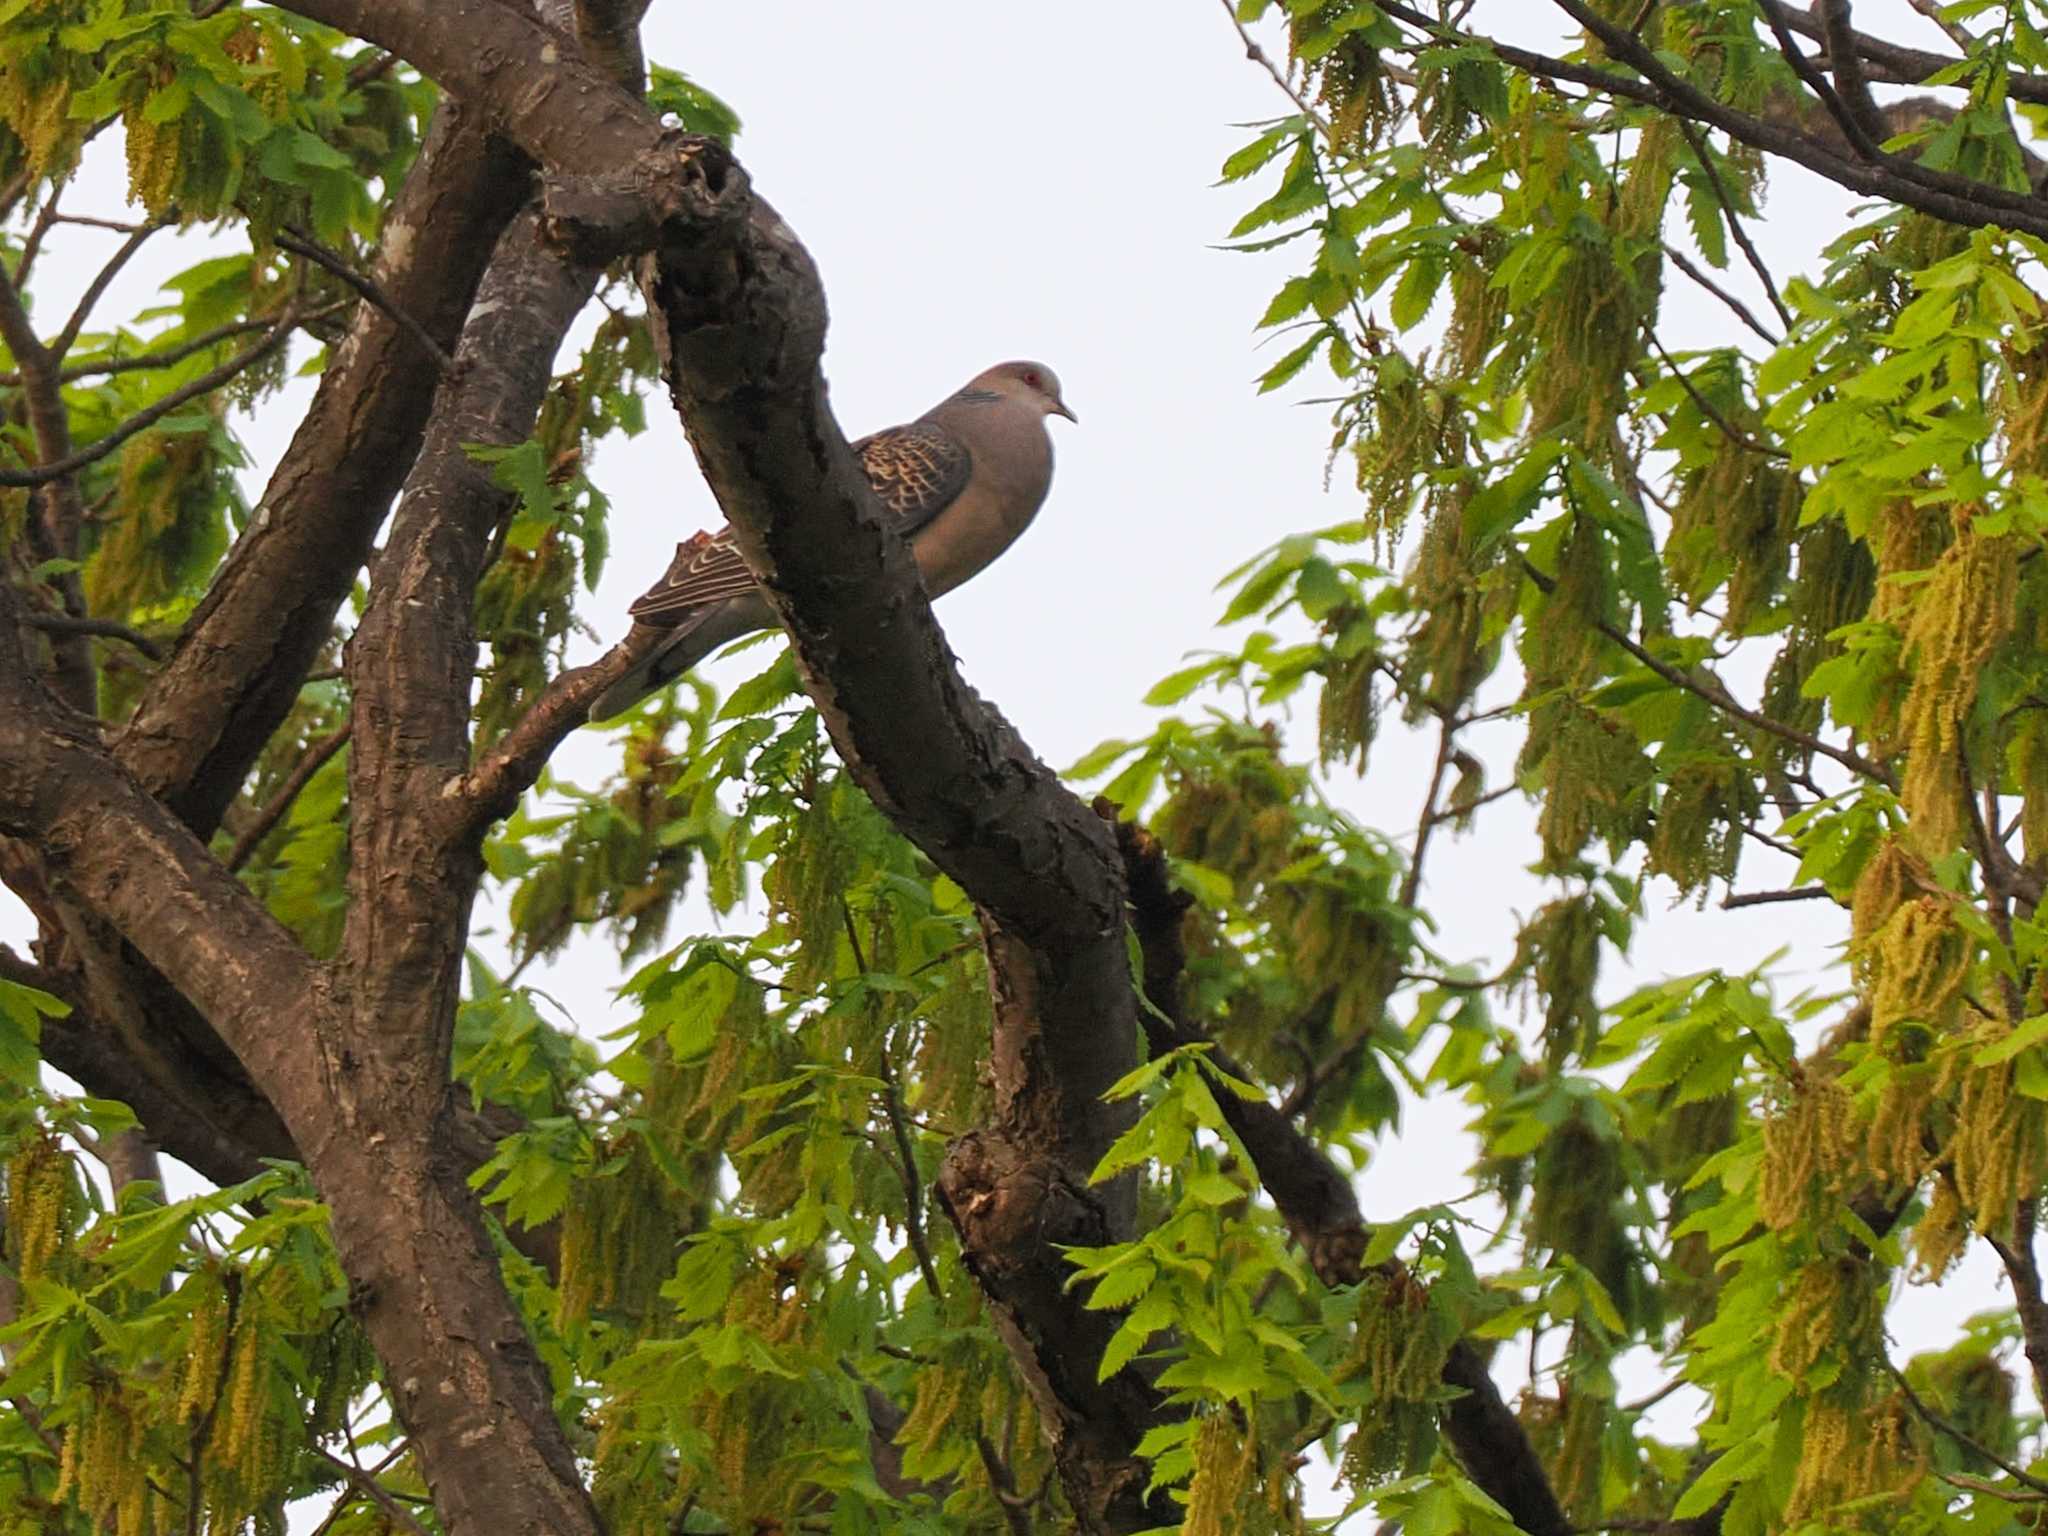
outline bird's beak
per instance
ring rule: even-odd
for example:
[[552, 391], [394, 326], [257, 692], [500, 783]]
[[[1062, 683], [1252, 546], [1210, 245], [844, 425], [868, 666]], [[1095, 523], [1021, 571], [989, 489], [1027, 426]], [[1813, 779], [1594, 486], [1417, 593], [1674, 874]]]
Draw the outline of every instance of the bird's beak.
[[1058, 414], [1077, 424], [1079, 419], [1063, 400], [1056, 399], [1050, 409], [1050, 413]]

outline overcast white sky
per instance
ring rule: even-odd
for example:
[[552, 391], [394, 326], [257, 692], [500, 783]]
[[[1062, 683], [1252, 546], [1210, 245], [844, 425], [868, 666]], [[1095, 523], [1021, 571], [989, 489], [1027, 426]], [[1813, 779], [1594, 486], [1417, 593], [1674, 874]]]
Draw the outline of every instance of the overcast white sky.
[[[733, 103], [744, 119], [739, 156], [818, 261], [833, 310], [826, 364], [838, 417], [850, 436], [914, 416], [992, 361], [1035, 356], [1058, 370], [1080, 425], [1054, 421], [1059, 465], [1045, 513], [1005, 560], [938, 608], [966, 676], [1057, 766], [1104, 739], [1146, 729], [1140, 696], [1191, 649], [1212, 645], [1218, 576], [1279, 536], [1356, 515], [1347, 473], [1325, 493], [1326, 412], [1294, 403], [1328, 388], [1313, 372], [1279, 397], [1253, 394], [1263, 363], [1253, 323], [1293, 264], [1215, 250], [1253, 195], [1249, 187], [1214, 188], [1219, 162], [1250, 135], [1236, 125], [1288, 111], [1269, 78], [1246, 61], [1218, 0], [1054, 0], [1004, 7], [931, 0], [707, 6], [657, 0], [646, 26], [649, 58], [681, 69]], [[594, 471], [614, 506], [612, 565], [585, 614], [609, 635], [681, 536], [722, 520], [665, 405], [654, 400], [645, 436], [601, 450]], [[1448, 956], [1497, 963], [1544, 889], [1526, 875], [1528, 816], [1503, 803], [1472, 837], [1433, 846], [1426, 897]], [[1639, 977], [1754, 964], [1786, 944], [1803, 979], [1818, 982], [1844, 926], [1827, 904], [1664, 913], [1668, 892], [1654, 892], [1633, 965]], [[1421, 1112], [1363, 1179], [1368, 1214], [1388, 1214], [1464, 1188], [1459, 1105]], [[1810, 268], [1817, 248], [1841, 229], [1849, 199], [1782, 167], [1758, 237], [1781, 271]], [[1415, 820], [1433, 742], [1386, 741], [1366, 782], [1339, 785], [1339, 798], [1366, 822], [1405, 840]], [[1925, 1347], [1994, 1297], [1986, 1270], [1973, 1268], [1940, 1299], [1915, 1291], [1894, 1309], [1894, 1326], [1909, 1347]], [[618, 967], [594, 944], [553, 968], [543, 983], [591, 1031], [607, 1028]], [[1725, 342], [1734, 322], [1672, 278], [1660, 334], [1670, 347]], [[166, 241], [115, 286], [106, 313], [132, 313], [163, 275], [198, 259], [205, 231]], [[1549, 41], [1559, 12], [1534, 0], [1481, 0], [1473, 20]], [[1863, 26], [1934, 47], [1942, 40], [1903, 0], [1862, 0]], [[96, 145], [86, 172], [101, 212], [117, 213], [125, 180], [118, 143]], [[99, 246], [88, 237], [69, 272], [47, 263], [44, 322], [65, 313]], [[244, 434], [266, 473], [297, 416], [290, 403], [271, 405]], [[593, 781], [616, 756], [588, 732], [557, 760], [561, 772]], [[26, 941], [26, 914], [0, 891], [0, 940]], [[1786, 871], [1758, 861], [1744, 887], [1784, 884]], [[758, 649], [719, 669], [726, 683], [762, 664]]]

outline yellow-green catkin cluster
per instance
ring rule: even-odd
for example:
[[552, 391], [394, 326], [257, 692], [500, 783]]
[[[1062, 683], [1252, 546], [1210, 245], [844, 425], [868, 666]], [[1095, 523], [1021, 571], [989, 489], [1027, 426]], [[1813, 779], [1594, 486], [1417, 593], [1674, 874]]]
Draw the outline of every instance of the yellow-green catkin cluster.
[[1257, 1436], [1229, 1410], [1210, 1413], [1202, 1421], [1193, 1441], [1194, 1473], [1187, 1492], [1187, 1505], [1181, 1528], [1184, 1536], [1292, 1536], [1306, 1530], [1289, 1477], [1265, 1474]]
[[575, 1179], [561, 1222], [557, 1326], [565, 1330], [585, 1324], [597, 1313], [610, 1314], [634, 1329], [645, 1325], [653, 1316], [660, 1287], [673, 1271], [678, 1233], [669, 1187], [640, 1137], [632, 1135], [623, 1146], [599, 1150], [599, 1171]]
[[[1001, 1494], [1032, 1485], [1050, 1469], [1050, 1448], [1044, 1442], [1034, 1403], [1019, 1387], [1013, 1373], [969, 1344], [944, 1350], [940, 1359], [918, 1371], [910, 1412], [893, 1437], [902, 1454], [901, 1471], [906, 1479], [954, 1486], [944, 1508], [947, 1515], [972, 1524], [999, 1517]], [[996, 1462], [1010, 1473], [1011, 1488], [999, 1490], [992, 1484], [989, 1463], [980, 1450], [984, 1444], [996, 1450]]]
[[1630, 729], [1572, 698], [1555, 696], [1535, 706], [1520, 769], [1536, 775], [1541, 793], [1538, 827], [1546, 869], [1564, 869], [1575, 861], [1588, 842], [1597, 837], [1615, 845], [1634, 840], [1642, 830], [1656, 771]]
[[1516, 983], [1531, 988], [1542, 1006], [1543, 1059], [1554, 1070], [1588, 1055], [1596, 1044], [1600, 1012], [1595, 993], [1599, 980], [1603, 933], [1599, 899], [1589, 893], [1548, 902], [1525, 924], [1517, 940]]
[[1332, 145], [1342, 153], [1372, 147], [1395, 118], [1396, 101], [1376, 50], [1359, 31], [1345, 31], [1327, 49], [1321, 46], [1328, 28], [1342, 24], [1354, 9], [1347, 0], [1326, 0], [1322, 5], [1292, 5], [1289, 39], [1291, 61], [1302, 68], [1304, 53], [1313, 53], [1303, 68], [1314, 88], [1316, 100], [1329, 116]]
[[980, 1393], [976, 1375], [962, 1363], [940, 1363], [919, 1371], [911, 1409], [894, 1438], [896, 1445], [904, 1451], [904, 1471], [911, 1476], [925, 1476], [938, 1464], [939, 1450], [957, 1421], [965, 1421], [976, 1414]]
[[1964, 728], [1976, 702], [1980, 677], [2014, 628], [2020, 550], [2010, 536], [1983, 538], [1970, 532], [1967, 518], [1958, 512], [1958, 538], [1935, 563], [1930, 578], [1921, 584], [1904, 633], [1903, 659], [1912, 674], [1900, 711], [1899, 734], [1908, 756], [1899, 791], [1914, 847], [1925, 856], [1936, 859], [1964, 842], [1970, 778], [1964, 758]]
[[12, 8], [0, 37], [0, 120], [19, 142], [22, 164], [0, 150], [0, 168], [10, 174], [23, 169], [36, 176], [60, 172], [72, 161], [88, 123], [69, 114], [74, 89], [88, 81], [74, 77], [73, 71], [88, 63], [57, 43], [58, 29], [74, 21], [73, 7], [62, 0], [29, 0], [26, 5]]
[[1365, 496], [1363, 520], [1382, 556], [1390, 550], [1414, 504], [1416, 480], [1435, 466], [1437, 442], [1443, 429], [1441, 404], [1423, 375], [1404, 355], [1391, 351], [1372, 362], [1365, 380], [1365, 418], [1371, 426], [1354, 436], [1351, 446], [1357, 487]]
[[60, 1503], [67, 1499], [100, 1531], [112, 1536], [154, 1536], [167, 1506], [151, 1486], [150, 1465], [144, 1442], [149, 1420], [148, 1409], [119, 1384], [109, 1383], [91, 1388], [85, 1408], [68, 1424], [61, 1447], [59, 1480], [55, 1497]]
[[1436, 1444], [1435, 1397], [1441, 1390], [1441, 1374], [1455, 1338], [1448, 1324], [1429, 1304], [1428, 1289], [1403, 1269], [1388, 1268], [1365, 1275], [1354, 1292], [1354, 1337], [1339, 1379], [1363, 1378], [1369, 1390], [1368, 1402], [1358, 1416], [1343, 1453], [1343, 1476], [1358, 1489], [1426, 1464]]
[[[1957, 1198], [1978, 1234], [2006, 1229], [2019, 1200], [2035, 1198], [2048, 1174], [2048, 1104], [2016, 1091], [2017, 1058], [1979, 1062], [1973, 1058], [1962, 1072], [1953, 1133], [1948, 1144]], [[1966, 1039], [1978, 1052], [2009, 1037], [2012, 1026], [2006, 1020], [1979, 1017]]]
[[1956, 1052], [1945, 1051], [1926, 1061], [1894, 1063], [1886, 1077], [1872, 1112], [1865, 1141], [1865, 1164], [1869, 1171], [1899, 1191], [1913, 1189], [1937, 1163], [1940, 1151], [1937, 1112], [1952, 1090], [1963, 1058]]
[[1530, 675], [1529, 691], [1583, 687], [1599, 679], [1609, 643], [1599, 629], [1615, 617], [1615, 578], [1606, 544], [1593, 520], [1582, 514], [1575, 514], [1559, 548], [1554, 575], [1536, 613], [1531, 617], [1523, 642], [1524, 663]]
[[1605, 1432], [1614, 1407], [1611, 1398], [1581, 1389], [1566, 1378], [1555, 1396], [1532, 1390], [1523, 1393], [1516, 1411], [1533, 1447], [1542, 1460], [1559, 1501], [1576, 1522], [1596, 1523], [1600, 1514]]
[[[700, 1449], [678, 1463], [675, 1481], [677, 1498], [692, 1500], [741, 1531], [791, 1527], [815, 1495], [816, 1485], [789, 1464], [786, 1447], [829, 1433], [803, 1414], [803, 1388], [770, 1371], [741, 1374], [706, 1391], [687, 1405], [686, 1414]], [[746, 1330], [764, 1349], [796, 1348], [812, 1342], [817, 1326], [813, 1300], [801, 1283], [773, 1264], [757, 1264], [735, 1283], [719, 1320], [725, 1328]]]
[[[2048, 856], [2048, 710], [2028, 708], [2009, 715], [2003, 724], [2007, 734], [2008, 790], [2017, 791], [2020, 801], [2019, 827], [2025, 863], [2038, 868]], [[2016, 626], [2016, 648], [2024, 655], [2038, 656], [2048, 654], [2048, 576], [2039, 560], [2030, 562], [2020, 577], [2019, 617]], [[0, 528], [5, 526], [5, 515], [0, 515]]]
[[1453, 714], [1465, 706], [1493, 668], [1500, 645], [1499, 637], [1520, 580], [1506, 580], [1500, 543], [1476, 549], [1463, 512], [1471, 495], [1469, 479], [1460, 478], [1433, 489], [1429, 515], [1406, 579], [1420, 618], [1400, 661], [1402, 691], [1415, 701], [1413, 709]]
[[1715, 756], [1682, 763], [1669, 773], [1662, 785], [1646, 852], [1645, 871], [1671, 879], [1682, 896], [1696, 896], [1703, 904], [1711, 887], [1732, 881], [1739, 864], [1745, 827], [1753, 823], [1764, 802], [1752, 767], [1732, 756]]
[[[1726, 432], [1719, 432], [1714, 457], [1684, 477], [1672, 516], [1672, 532], [1667, 543], [1674, 580], [1692, 601], [1702, 602], [1717, 588], [1722, 591], [1723, 631], [1740, 635], [1763, 616], [1785, 586], [1804, 492], [1799, 479]], [[1739, 405], [1720, 407], [1733, 425], [1755, 435], [1754, 413]]]
[[1847, 1258], [1822, 1258], [1801, 1268], [1779, 1308], [1768, 1360], [1770, 1370], [1801, 1384], [1824, 1362], [1850, 1358], [1875, 1342], [1882, 1318], [1882, 1299], [1871, 1265]]
[[226, 1376], [227, 1353], [235, 1308], [225, 1274], [212, 1263], [188, 1276], [178, 1288], [178, 1299], [187, 1309], [187, 1332], [177, 1371], [177, 1393], [173, 1412], [178, 1423], [189, 1432], [212, 1417]]
[[[1811, 1399], [1805, 1406], [1801, 1452], [1783, 1516], [1785, 1530], [1825, 1517], [1830, 1510], [1859, 1500], [1884, 1501], [1904, 1499], [1927, 1473], [1927, 1459], [1906, 1400], [1898, 1394], [1874, 1405], [1840, 1401], [1832, 1397]], [[1879, 1515], [1878, 1529], [1890, 1528]]]
[[118, 493], [107, 516], [97, 522], [96, 543], [83, 577], [87, 600], [93, 611], [123, 618], [176, 597], [182, 589], [186, 572], [222, 534], [222, 497], [207, 431], [162, 432], [152, 430], [134, 437], [121, 451]]
[[1508, 294], [1492, 280], [1506, 246], [1504, 239], [1492, 228], [1481, 228], [1463, 238], [1454, 257], [1449, 282], [1451, 313], [1446, 335], [1436, 355], [1441, 376], [1453, 381], [1474, 382], [1495, 347], [1501, 344], [1509, 309]]
[[1775, 1231], [1808, 1223], [1855, 1176], [1863, 1139], [1851, 1095], [1832, 1079], [1804, 1069], [1795, 1069], [1795, 1076], [1779, 1102], [1762, 1121], [1763, 1154], [1758, 1175], [1758, 1215]]
[[[131, 201], [141, 204], [154, 219], [167, 214], [174, 202], [185, 152], [186, 114], [153, 110], [161, 92], [148, 88], [135, 94], [122, 116]], [[167, 58], [159, 68], [159, 85], [167, 85], [175, 75], [175, 66]]]
[[642, 1432], [630, 1405], [614, 1400], [598, 1410], [596, 1443], [592, 1459], [591, 1494], [611, 1536], [670, 1536], [682, 1499], [676, 1479], [671, 1475], [659, 1435]]
[[1614, 250], [1605, 238], [1565, 235], [1566, 253], [1531, 311], [1532, 353], [1543, 361], [1526, 375], [1531, 418], [1528, 430], [1532, 436], [1555, 431], [1566, 433], [1589, 459], [1616, 468], [1625, 450], [1616, 428], [1627, 401], [1629, 366], [1634, 362], [1645, 309], [1629, 273], [1616, 263]]
[[16, 1152], [6, 1167], [6, 1251], [19, 1281], [27, 1286], [44, 1276], [70, 1241], [69, 1205], [73, 1194], [71, 1160], [56, 1137], [45, 1134], [30, 1137]]
[[993, 1092], [984, 1065], [989, 1037], [991, 1007], [984, 951], [976, 944], [927, 971], [927, 980], [936, 977], [937, 985], [921, 1000], [910, 1082], [913, 1108], [921, 1119], [948, 1133], [981, 1123], [989, 1111]]

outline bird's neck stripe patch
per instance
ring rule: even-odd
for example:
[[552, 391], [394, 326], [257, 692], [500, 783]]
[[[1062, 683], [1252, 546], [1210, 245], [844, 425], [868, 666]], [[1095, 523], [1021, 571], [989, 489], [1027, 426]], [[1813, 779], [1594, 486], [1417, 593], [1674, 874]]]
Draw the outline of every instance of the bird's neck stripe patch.
[[952, 397], [955, 402], [980, 404], [996, 402], [1001, 398], [996, 392], [984, 389], [967, 388], [961, 390]]

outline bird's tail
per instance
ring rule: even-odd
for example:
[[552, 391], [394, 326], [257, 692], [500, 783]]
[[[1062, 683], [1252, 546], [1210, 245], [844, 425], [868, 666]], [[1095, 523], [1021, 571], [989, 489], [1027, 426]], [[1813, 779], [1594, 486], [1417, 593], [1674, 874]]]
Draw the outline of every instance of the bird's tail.
[[587, 718], [593, 723], [608, 720], [623, 713], [684, 674], [733, 636], [716, 632], [723, 627], [706, 623], [718, 610], [714, 606], [695, 616], [670, 632], [664, 642], [639, 661], [592, 704]]

